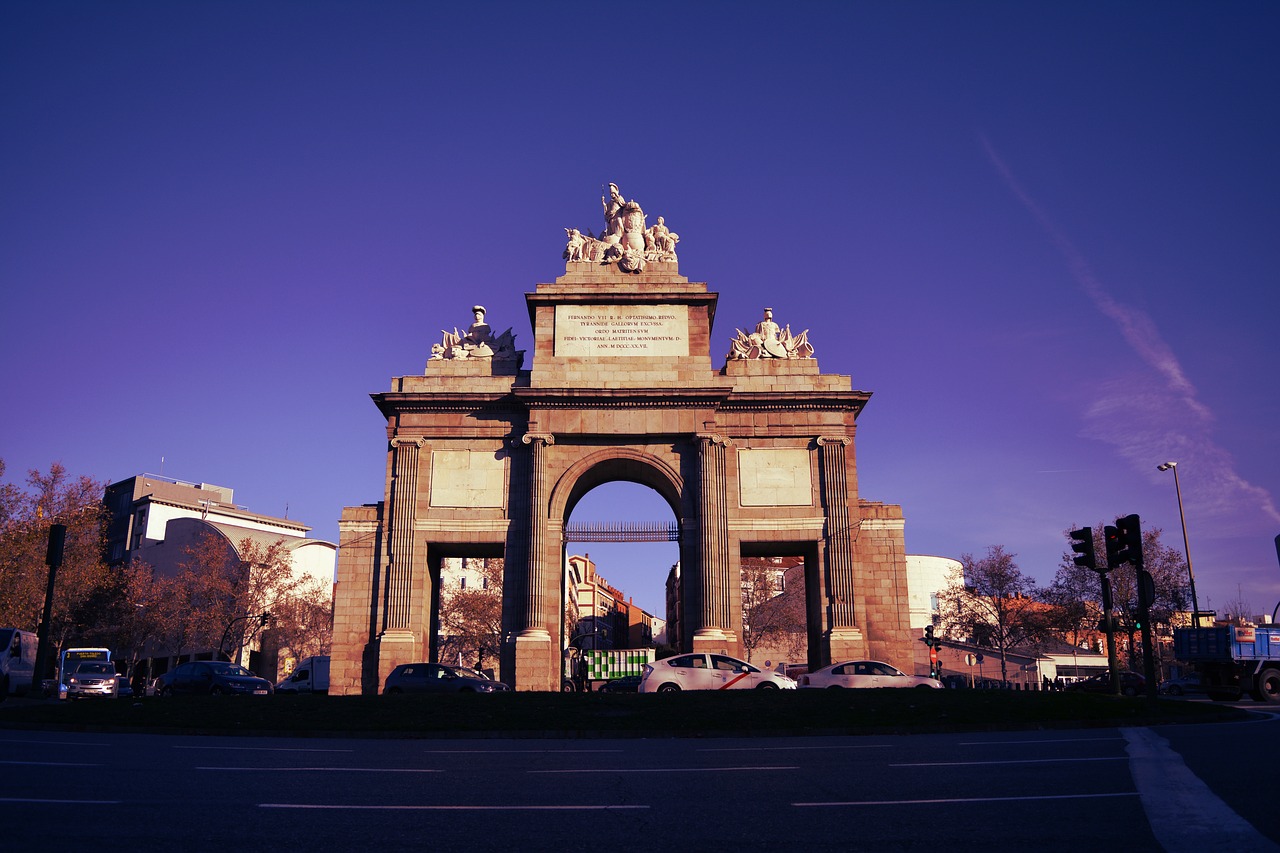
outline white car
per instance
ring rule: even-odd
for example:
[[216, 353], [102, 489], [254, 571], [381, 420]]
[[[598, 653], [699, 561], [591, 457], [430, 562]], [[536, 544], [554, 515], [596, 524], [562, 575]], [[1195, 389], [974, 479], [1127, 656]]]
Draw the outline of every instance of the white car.
[[776, 672], [763, 671], [750, 664], [725, 655], [705, 653], [689, 653], [651, 662], [643, 667], [638, 693], [672, 692], [686, 690], [763, 689], [795, 689], [797, 685], [793, 679]]
[[921, 676], [910, 676], [883, 661], [861, 660], [837, 663], [801, 676], [799, 684], [800, 688], [925, 688], [942, 689], [941, 683], [937, 679]]

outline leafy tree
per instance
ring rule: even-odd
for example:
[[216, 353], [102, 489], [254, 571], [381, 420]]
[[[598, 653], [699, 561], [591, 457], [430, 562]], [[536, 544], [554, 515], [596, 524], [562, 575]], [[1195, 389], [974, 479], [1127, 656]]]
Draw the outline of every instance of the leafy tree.
[[[102, 558], [106, 516], [101, 500], [105, 485], [88, 477], [71, 478], [61, 464], [53, 463], [47, 473], [29, 470], [26, 490], [11, 484], [0, 485], [0, 623], [35, 630], [42, 615], [48, 576], [45, 560], [50, 526], [57, 522], [67, 527], [62, 565], [57, 570], [48, 636], [55, 652], [73, 640], [80, 642], [106, 642], [111, 629], [99, 617], [113, 590], [112, 578]], [[6, 470], [0, 459], [0, 477]]]
[[471, 561], [470, 568], [477, 568], [482, 572], [485, 582], [478, 587], [441, 590], [439, 609], [439, 626], [444, 638], [438, 650], [441, 660], [473, 659], [477, 670], [485, 668], [486, 661], [497, 661], [500, 652], [502, 603], [502, 590], [504, 562], [501, 558], [489, 558], [479, 561]]
[[1044, 607], [1037, 598], [1033, 580], [1022, 572], [1014, 561], [1014, 556], [1005, 552], [1001, 545], [990, 546], [984, 558], [979, 559], [970, 554], [961, 555], [961, 568], [952, 575], [947, 586], [939, 595], [943, 634], [953, 638], [967, 638], [975, 644], [992, 648], [1000, 654], [1002, 681], [1007, 682], [1007, 656], [1010, 649], [1041, 639], [1044, 633]]

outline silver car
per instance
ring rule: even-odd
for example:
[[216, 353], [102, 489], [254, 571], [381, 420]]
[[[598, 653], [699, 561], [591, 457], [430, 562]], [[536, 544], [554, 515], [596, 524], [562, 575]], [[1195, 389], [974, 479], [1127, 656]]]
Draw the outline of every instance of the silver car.
[[837, 663], [801, 676], [799, 684], [800, 688], [923, 688], [942, 689], [941, 683], [934, 678], [907, 675], [891, 665], [880, 661], [861, 660]]
[[83, 661], [67, 676], [67, 699], [95, 696], [114, 698], [117, 693], [116, 671], [112, 663], [104, 661]]

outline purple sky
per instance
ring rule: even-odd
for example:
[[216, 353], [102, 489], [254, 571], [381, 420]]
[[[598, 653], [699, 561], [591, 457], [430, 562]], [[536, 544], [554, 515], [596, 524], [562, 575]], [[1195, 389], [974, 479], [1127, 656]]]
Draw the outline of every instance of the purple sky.
[[[600, 184], [611, 181], [680, 234], [680, 272], [720, 293], [712, 354], [718, 366], [736, 327], [752, 327], [766, 304], [797, 331], [808, 327], [822, 369], [875, 394], [858, 423], [860, 494], [904, 507], [908, 551], [956, 557], [1002, 543], [1026, 571], [1047, 584], [1066, 549], [1065, 530], [1135, 512], [1182, 548], [1173, 477], [1155, 466], [1177, 460], [1201, 605], [1222, 609], [1239, 593], [1260, 613], [1280, 599], [1280, 509], [1278, 275], [1280, 268], [1280, 7], [1273, 3], [729, 3], [610, 5], [522, 3], [11, 3], [0, 5], [0, 453], [12, 482], [54, 461], [106, 481], [146, 472], [229, 486], [251, 510], [299, 519], [335, 542], [340, 508], [381, 498], [385, 427], [367, 394], [388, 389], [391, 376], [419, 373], [440, 329], [467, 325], [475, 301], [532, 349], [524, 293], [563, 272], [564, 227], [597, 228]], [[590, 546], [604, 575], [655, 611], [671, 549], [634, 550], [624, 558]], [[628, 485], [589, 496], [573, 519], [670, 520], [655, 494]]]

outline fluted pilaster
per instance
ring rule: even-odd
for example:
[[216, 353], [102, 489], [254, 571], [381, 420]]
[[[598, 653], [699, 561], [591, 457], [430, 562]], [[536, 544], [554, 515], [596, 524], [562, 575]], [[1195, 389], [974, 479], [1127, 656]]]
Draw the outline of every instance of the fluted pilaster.
[[849, 496], [846, 450], [851, 440], [846, 437], [826, 438], [818, 438], [822, 479], [823, 502], [826, 520], [824, 533], [829, 591], [832, 606], [830, 623], [836, 628], [855, 625], [853, 561], [853, 541], [848, 508]]
[[723, 436], [712, 434], [699, 434], [700, 491], [699, 495], [701, 520], [700, 543], [701, 566], [698, 576], [699, 587], [700, 629], [728, 629], [730, 625], [730, 610], [729, 589], [730, 564], [726, 486], [726, 448], [730, 441]]
[[526, 433], [522, 438], [522, 442], [530, 447], [529, 470], [529, 515], [528, 566], [522, 632], [545, 631], [544, 618], [544, 546], [548, 499], [545, 470], [545, 448], [554, 443], [554, 435], [538, 433]]
[[411, 630], [411, 622], [415, 507], [418, 487], [419, 454], [424, 442], [420, 439], [397, 439], [391, 440], [394, 450], [391, 523], [389, 534], [389, 563], [387, 583], [387, 602], [384, 626], [387, 631]]

